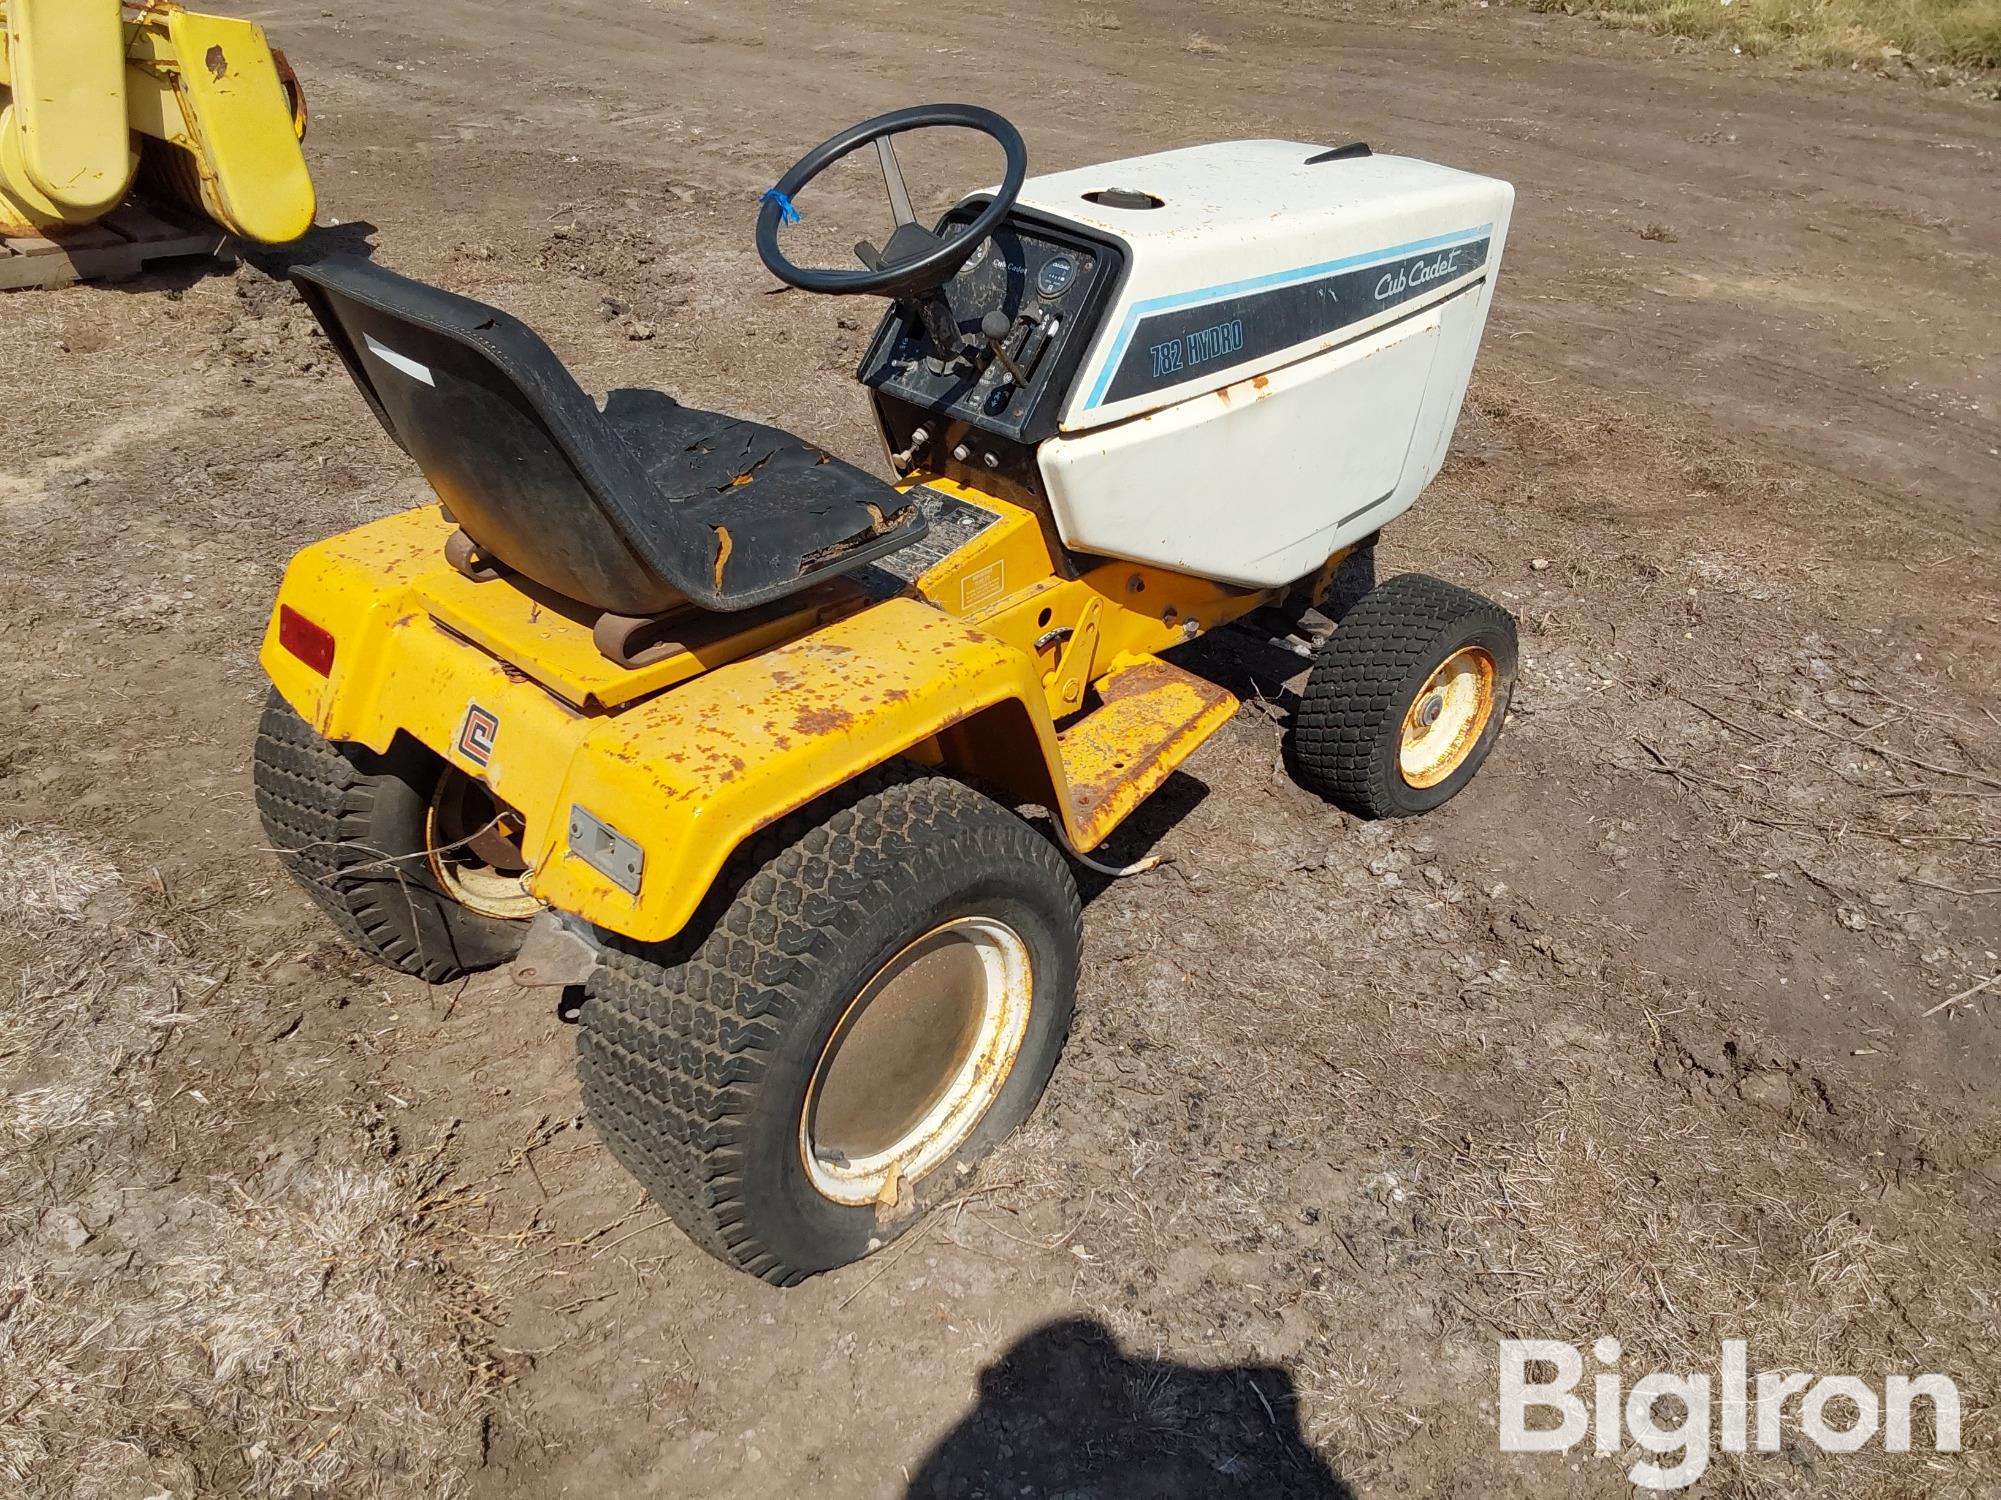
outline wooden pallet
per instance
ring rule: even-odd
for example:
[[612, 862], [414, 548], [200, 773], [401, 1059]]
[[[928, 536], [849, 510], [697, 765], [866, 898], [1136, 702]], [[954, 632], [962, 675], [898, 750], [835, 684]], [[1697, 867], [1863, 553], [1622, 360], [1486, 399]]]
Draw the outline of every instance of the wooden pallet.
[[151, 262], [186, 256], [216, 256], [225, 253], [229, 236], [216, 224], [169, 205], [129, 200], [92, 225], [60, 231], [60, 238], [0, 238], [0, 290], [61, 286], [80, 280], [123, 280], [136, 275]]

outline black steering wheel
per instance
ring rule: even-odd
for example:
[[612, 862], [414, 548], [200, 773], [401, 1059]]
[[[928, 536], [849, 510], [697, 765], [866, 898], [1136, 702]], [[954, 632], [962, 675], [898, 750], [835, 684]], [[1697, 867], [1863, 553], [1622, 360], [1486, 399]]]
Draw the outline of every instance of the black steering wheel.
[[[871, 294], [896, 298], [913, 298], [945, 284], [995, 229], [1016, 200], [1026, 176], [1027, 154], [1021, 135], [1011, 123], [993, 111], [964, 103], [903, 108], [866, 120], [822, 143], [796, 162], [764, 197], [757, 222], [756, 245], [764, 265], [782, 282], [805, 291], [837, 295]], [[796, 267], [779, 249], [777, 232], [782, 219], [797, 218], [790, 201], [833, 163], [870, 144], [876, 145], [896, 226], [881, 252], [864, 243], [855, 247], [867, 270]], [[891, 141], [896, 134], [931, 127], [963, 127], [983, 133], [1002, 147], [1006, 160], [1004, 180], [992, 200], [973, 221], [943, 236], [917, 224]]]

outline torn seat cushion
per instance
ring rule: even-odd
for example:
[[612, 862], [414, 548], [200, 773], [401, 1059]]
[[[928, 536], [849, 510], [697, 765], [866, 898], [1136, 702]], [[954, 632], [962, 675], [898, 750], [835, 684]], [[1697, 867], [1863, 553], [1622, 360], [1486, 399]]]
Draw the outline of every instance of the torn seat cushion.
[[683, 405], [658, 390], [628, 388], [611, 391], [603, 410], [607, 425], [629, 449], [661, 497], [682, 519], [697, 521], [717, 535], [717, 584], [762, 584], [784, 580], [801, 568], [813, 571], [874, 540], [904, 517], [908, 498], [879, 479], [783, 430]]

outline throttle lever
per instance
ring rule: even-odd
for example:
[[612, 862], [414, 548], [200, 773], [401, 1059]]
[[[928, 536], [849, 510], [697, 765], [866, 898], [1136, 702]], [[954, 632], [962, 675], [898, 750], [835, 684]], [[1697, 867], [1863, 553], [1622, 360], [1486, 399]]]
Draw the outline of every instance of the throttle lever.
[[981, 323], [981, 333], [989, 344], [995, 357], [1018, 387], [1027, 386], [1027, 377], [1006, 350], [1006, 341], [1013, 331], [1015, 322], [997, 308], [985, 314]]

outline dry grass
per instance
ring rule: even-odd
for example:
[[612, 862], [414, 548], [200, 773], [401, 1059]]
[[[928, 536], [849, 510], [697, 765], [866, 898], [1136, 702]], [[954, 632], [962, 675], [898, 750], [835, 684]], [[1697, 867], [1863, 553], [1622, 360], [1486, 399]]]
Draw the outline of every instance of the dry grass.
[[[0, 1076], [9, 1100], [0, 1128], [0, 1492], [31, 1498], [231, 1493], [449, 1496], [464, 1490], [498, 1380], [466, 1333], [476, 1311], [471, 1284], [444, 1254], [462, 1248], [438, 1221], [447, 1191], [437, 1162], [393, 1162], [350, 1150], [353, 1121], [322, 1115], [314, 1104], [259, 1105], [252, 1080], [203, 1071], [185, 1041], [227, 1023], [214, 998], [221, 985], [166, 937], [146, 930], [117, 872], [92, 848], [49, 832], [0, 832], [0, 903], [19, 916], [0, 937], [0, 970], [14, 979], [0, 1017]], [[321, 1135], [341, 1144], [333, 1166], [309, 1164]]]
[[1901, 61], [1969, 70], [2001, 68], [2001, 0], [1602, 0], [1518, 0], [1537, 10], [1587, 15], [1619, 26], [1726, 45], [1747, 55], [1771, 55], [1810, 65], [1878, 67]]

